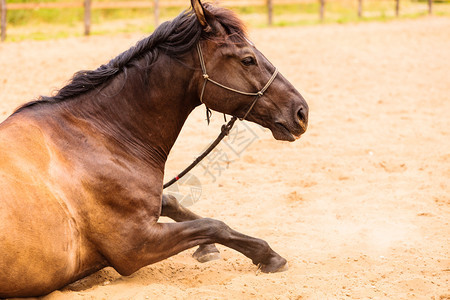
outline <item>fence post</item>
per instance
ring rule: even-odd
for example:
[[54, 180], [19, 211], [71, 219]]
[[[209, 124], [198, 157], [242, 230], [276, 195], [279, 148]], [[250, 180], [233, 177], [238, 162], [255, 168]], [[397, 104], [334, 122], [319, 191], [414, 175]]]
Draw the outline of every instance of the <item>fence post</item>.
[[400, 16], [399, 15], [400, 3], [399, 4], [400, 0], [396, 0], [396, 5], [395, 9], [396, 17]]
[[6, 38], [6, 17], [7, 13], [6, 0], [0, 0], [0, 13], [1, 15], [0, 20], [1, 18], [0, 33], [1, 37], [0, 40], [3, 42]]
[[273, 22], [273, 1], [271, 0], [267, 0], [268, 12], [268, 25], [271, 26], [272, 26]]
[[273, 1], [271, 0], [267, 0], [268, 12], [268, 25], [271, 26], [272, 26], [273, 22]]
[[155, 28], [159, 26], [159, 19], [160, 15], [159, 8], [159, 2], [158, 0], [154, 0], [154, 12], [155, 24]]
[[326, 0], [319, 0], [320, 4], [320, 21], [323, 22], [324, 18], [325, 8], [325, 4]]
[[362, 18], [363, 12], [363, 0], [358, 0], [358, 17], [361, 18]]
[[432, 15], [432, 12], [433, 0], [428, 0], [428, 14], [431, 15]]
[[84, 0], [84, 35], [86, 36], [90, 35], [91, 25], [91, 0]]

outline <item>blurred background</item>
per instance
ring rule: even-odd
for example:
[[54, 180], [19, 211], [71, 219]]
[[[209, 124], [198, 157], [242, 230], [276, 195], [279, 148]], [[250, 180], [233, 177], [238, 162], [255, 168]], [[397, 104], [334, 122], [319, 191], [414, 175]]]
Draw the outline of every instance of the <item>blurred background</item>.
[[[157, 25], [178, 15], [180, 11], [188, 7], [188, 1], [177, 0], [41, 0], [0, 0], [2, 13], [2, 40], [11, 41], [18, 41], [26, 39], [46, 39], [85, 35], [91, 34], [96, 35], [132, 32], [152, 32]], [[385, 21], [397, 18], [415, 18], [431, 14], [438, 16], [450, 16], [450, 0], [272, 0], [227, 0], [213, 2], [235, 10], [244, 21], [251, 27], [310, 25], [321, 23], [341, 23], [375, 21]]]

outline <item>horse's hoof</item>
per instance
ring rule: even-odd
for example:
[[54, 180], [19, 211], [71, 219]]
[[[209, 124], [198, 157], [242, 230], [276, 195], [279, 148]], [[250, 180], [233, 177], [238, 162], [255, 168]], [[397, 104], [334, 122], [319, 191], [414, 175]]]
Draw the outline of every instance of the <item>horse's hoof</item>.
[[215, 246], [216, 245], [211, 244], [209, 245], [205, 245], [201, 246], [194, 252], [193, 257], [194, 258], [201, 263], [209, 262], [210, 261], [217, 260], [221, 258], [220, 253]]
[[201, 263], [209, 262], [210, 261], [217, 260], [221, 258], [220, 253], [209, 253], [202, 256], [196, 257], [194, 257], [194, 258]]
[[283, 272], [288, 270], [289, 268], [288, 262], [284, 258], [280, 257], [276, 257], [272, 258], [269, 264], [261, 264], [259, 265], [259, 269], [264, 273], [270, 273]]

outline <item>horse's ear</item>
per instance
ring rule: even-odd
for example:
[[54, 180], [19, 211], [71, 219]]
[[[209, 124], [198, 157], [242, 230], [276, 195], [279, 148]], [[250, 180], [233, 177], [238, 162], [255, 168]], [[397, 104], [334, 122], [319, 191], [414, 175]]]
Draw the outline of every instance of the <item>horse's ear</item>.
[[204, 8], [200, 0], [191, 0], [191, 4], [194, 12], [195, 12], [196, 15], [198, 20], [205, 30], [209, 29], [210, 27], [206, 19], [206, 13]]

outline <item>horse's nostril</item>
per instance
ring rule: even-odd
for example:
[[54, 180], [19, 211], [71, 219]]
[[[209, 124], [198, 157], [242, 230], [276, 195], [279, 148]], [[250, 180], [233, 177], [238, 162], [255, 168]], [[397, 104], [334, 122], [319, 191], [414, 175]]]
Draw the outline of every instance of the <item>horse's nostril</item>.
[[304, 108], [302, 107], [301, 106], [297, 113], [298, 118], [301, 122], [306, 123], [307, 119], [306, 113]]

